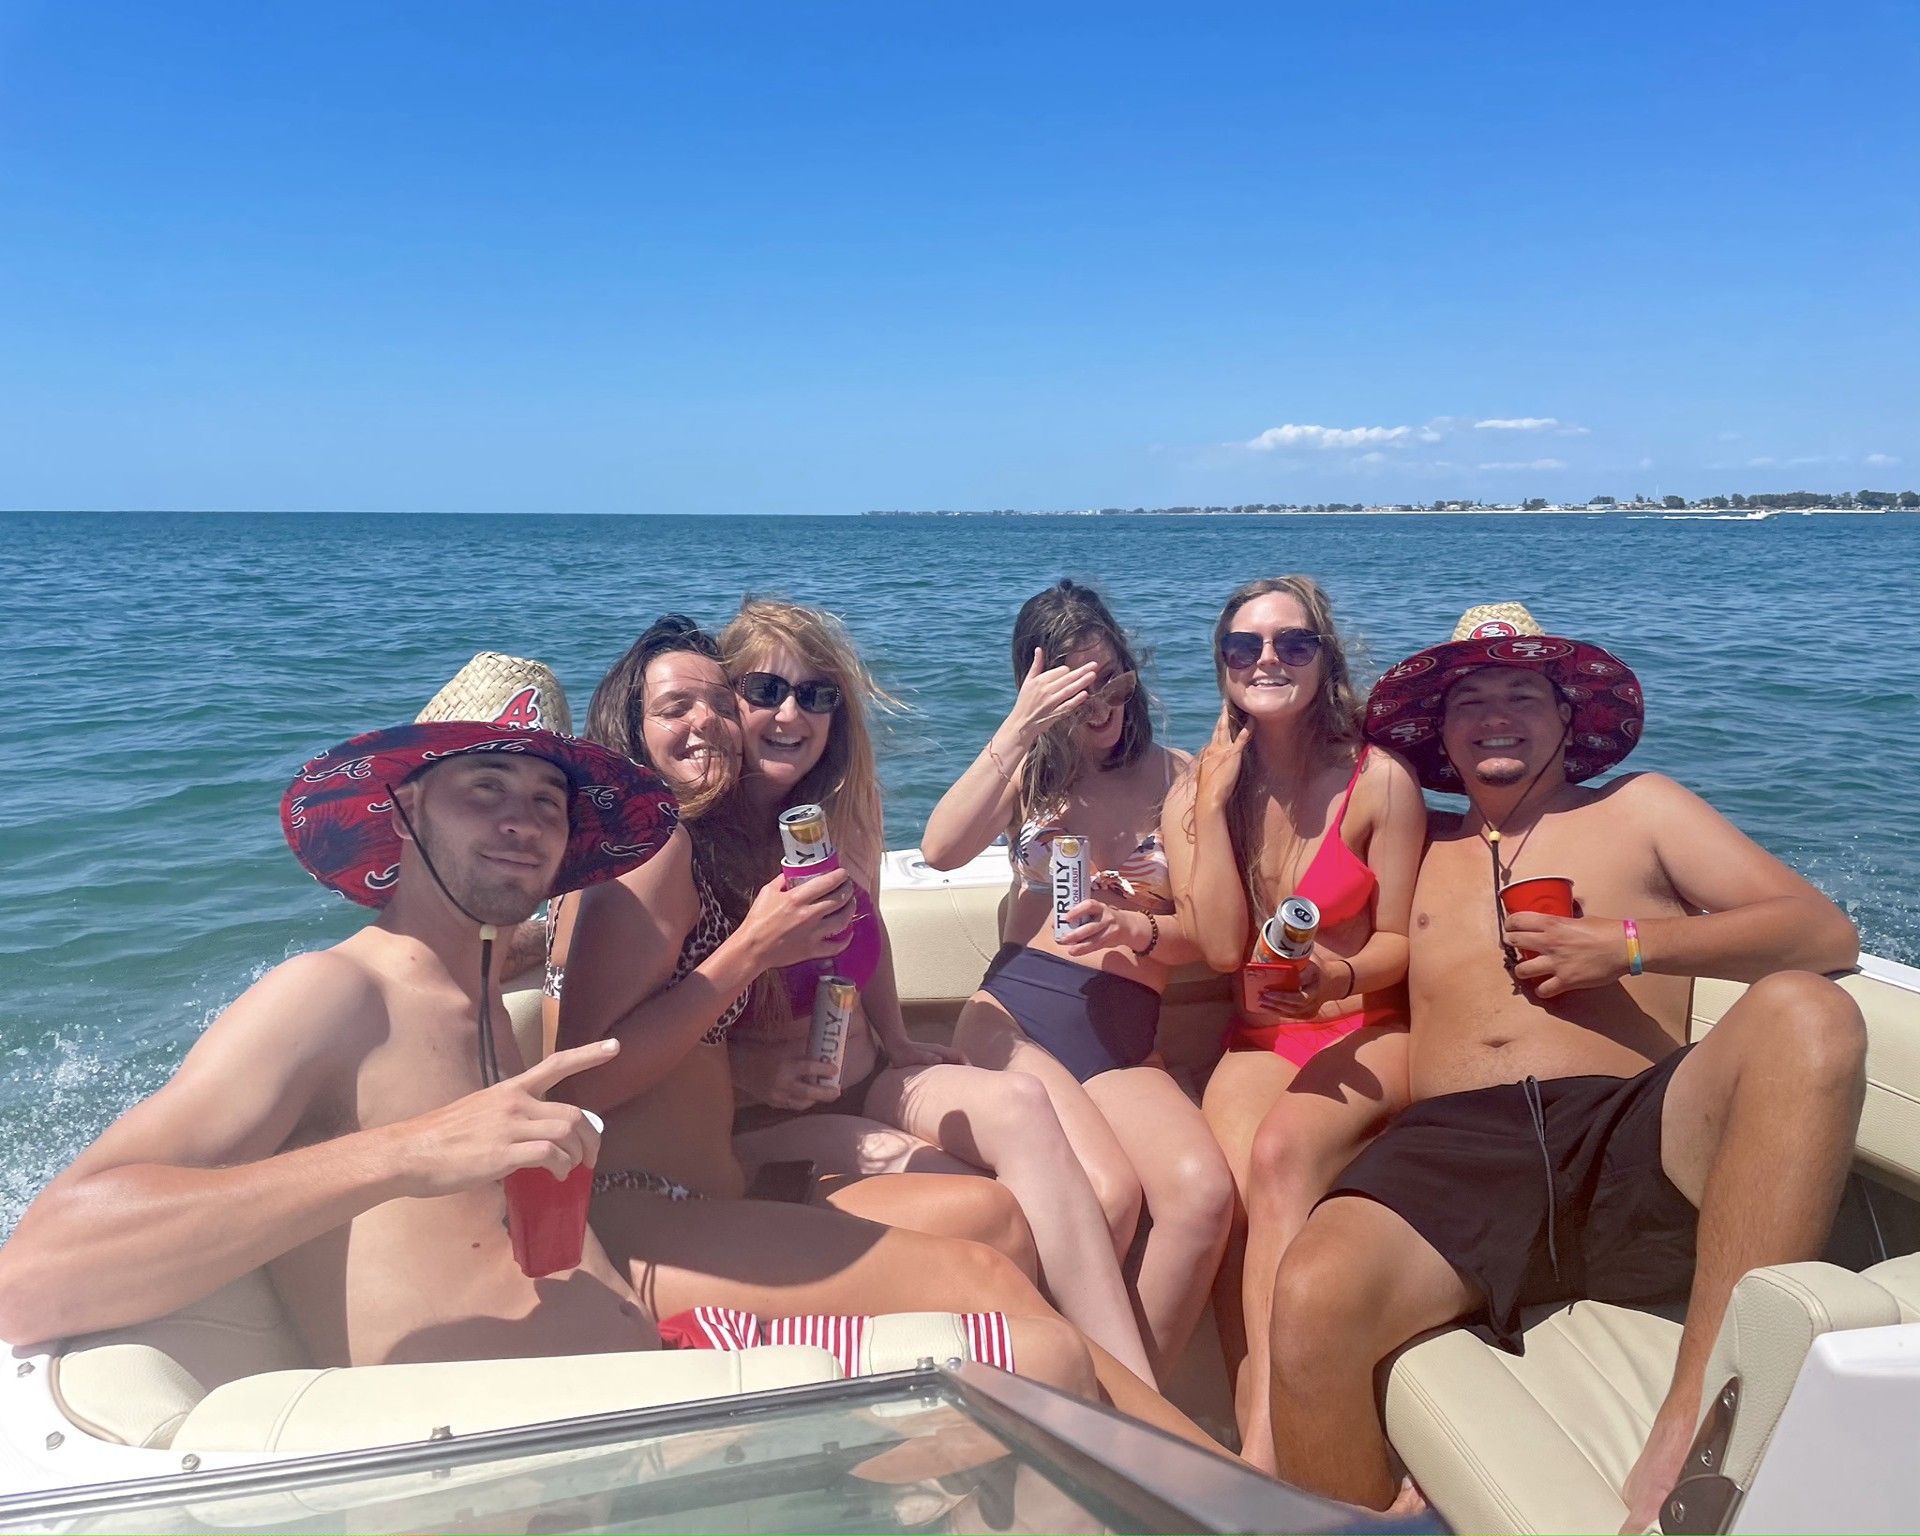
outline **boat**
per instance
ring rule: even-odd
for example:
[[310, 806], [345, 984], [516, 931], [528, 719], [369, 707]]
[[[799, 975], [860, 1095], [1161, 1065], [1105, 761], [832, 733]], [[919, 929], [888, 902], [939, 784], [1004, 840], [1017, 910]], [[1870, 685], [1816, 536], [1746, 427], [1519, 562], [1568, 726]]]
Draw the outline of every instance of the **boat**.
[[[846, 1381], [826, 1352], [786, 1346], [727, 1355], [679, 1352], [321, 1369], [306, 1357], [264, 1272], [253, 1273], [165, 1319], [14, 1353], [0, 1384], [0, 1530], [899, 1530], [955, 1527], [1062, 1530], [1429, 1530], [1295, 1490], [1098, 1407], [948, 1355], [949, 1320], [930, 1314], [893, 1320], [873, 1340], [875, 1374]], [[1905, 1466], [1920, 1408], [1920, 970], [1868, 956], [1841, 983], [1860, 1003], [1869, 1027], [1869, 1084], [1843, 1223], [1856, 1248], [1846, 1259], [1756, 1269], [1739, 1283], [1707, 1371], [1709, 1397], [1687, 1475], [1662, 1514], [1666, 1531], [1909, 1530], [1920, 1524], [1920, 1497]], [[1662, 1397], [1680, 1332], [1679, 1312], [1581, 1302], [1531, 1313], [1524, 1356], [1504, 1355], [1456, 1327], [1417, 1340], [1391, 1360], [1382, 1383], [1388, 1437], [1448, 1527], [1479, 1531], [1617, 1530], [1626, 1514], [1618, 1492]], [[887, 854], [881, 893], [910, 1031], [943, 1039], [998, 946], [1005, 850], [991, 849], [959, 871], [934, 871], [911, 849]], [[1228, 1005], [1227, 979], [1189, 967], [1167, 989], [1160, 1045], [1171, 1069], [1193, 1081], [1211, 1065]], [[1225, 1432], [1232, 1420], [1216, 1336], [1205, 1322], [1168, 1390], [1198, 1421]], [[1710, 1030], [1743, 989], [1707, 979], [1693, 988], [1693, 1036]], [[507, 998], [528, 1059], [539, 1052], [537, 991]]]

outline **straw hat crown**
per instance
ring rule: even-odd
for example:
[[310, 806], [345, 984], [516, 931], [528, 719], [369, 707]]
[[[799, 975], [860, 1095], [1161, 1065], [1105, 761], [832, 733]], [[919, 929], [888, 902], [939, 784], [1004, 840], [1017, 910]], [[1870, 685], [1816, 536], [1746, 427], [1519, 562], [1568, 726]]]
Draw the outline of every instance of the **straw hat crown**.
[[495, 723], [522, 729], [544, 729], [571, 736], [573, 724], [565, 692], [554, 673], [540, 662], [489, 651], [476, 654], [417, 714], [416, 723], [450, 721]]
[[1545, 631], [1524, 604], [1515, 600], [1477, 605], [1468, 609], [1456, 625], [1450, 639], [1452, 643], [1470, 640], [1495, 639], [1545, 635]]

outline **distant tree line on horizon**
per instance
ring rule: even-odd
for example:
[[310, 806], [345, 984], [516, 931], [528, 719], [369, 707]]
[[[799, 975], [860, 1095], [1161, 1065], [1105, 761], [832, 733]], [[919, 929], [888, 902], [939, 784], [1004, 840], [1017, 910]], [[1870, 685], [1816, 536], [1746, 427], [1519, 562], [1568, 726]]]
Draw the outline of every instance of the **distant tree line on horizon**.
[[[1540, 496], [1517, 502], [1487, 502], [1476, 499], [1436, 500], [1430, 503], [1255, 503], [1217, 506], [1115, 507], [1087, 509], [1080, 515], [1255, 515], [1281, 513], [1358, 513], [1372, 510], [1449, 512], [1510, 509], [1541, 511], [1551, 506], [1608, 510], [1745, 510], [1788, 511], [1821, 508], [1848, 510], [1920, 510], [1920, 494], [1912, 490], [1894, 491], [1861, 490], [1852, 492], [1737, 493], [1690, 499], [1671, 494], [1653, 498], [1643, 494], [1625, 502], [1610, 496], [1594, 496], [1586, 502], [1552, 502]], [[941, 510], [874, 509], [867, 516], [1003, 516], [1058, 515], [1025, 509]]]

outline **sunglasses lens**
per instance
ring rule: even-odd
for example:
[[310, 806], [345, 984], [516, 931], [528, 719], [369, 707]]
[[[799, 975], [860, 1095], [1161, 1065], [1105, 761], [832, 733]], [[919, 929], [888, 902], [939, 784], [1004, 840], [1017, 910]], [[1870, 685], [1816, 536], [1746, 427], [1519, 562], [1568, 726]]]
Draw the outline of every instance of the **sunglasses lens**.
[[786, 698], [789, 688], [785, 680], [771, 674], [754, 672], [746, 674], [737, 681], [736, 690], [747, 703], [756, 708], [768, 709], [777, 708]]
[[794, 687], [794, 695], [801, 708], [808, 713], [819, 715], [831, 714], [839, 707], [842, 697], [840, 687], [831, 683], [802, 683]]
[[1284, 665], [1295, 667], [1308, 665], [1319, 653], [1321, 641], [1317, 634], [1293, 634], [1277, 637], [1275, 651]]
[[1219, 647], [1220, 658], [1227, 667], [1237, 669], [1249, 667], [1258, 662], [1262, 649], [1262, 638], [1249, 632], [1230, 632], [1222, 637]]

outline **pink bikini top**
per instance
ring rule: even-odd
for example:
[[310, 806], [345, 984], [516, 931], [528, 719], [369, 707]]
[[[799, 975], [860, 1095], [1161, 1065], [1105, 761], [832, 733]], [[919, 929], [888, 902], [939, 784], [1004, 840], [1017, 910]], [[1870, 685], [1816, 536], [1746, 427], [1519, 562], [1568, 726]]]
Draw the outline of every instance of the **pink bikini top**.
[[1322, 930], [1334, 928], [1365, 912], [1379, 883], [1369, 865], [1350, 850], [1342, 837], [1343, 820], [1371, 748], [1363, 748], [1328, 832], [1296, 888], [1296, 893], [1314, 902], [1320, 911]]

